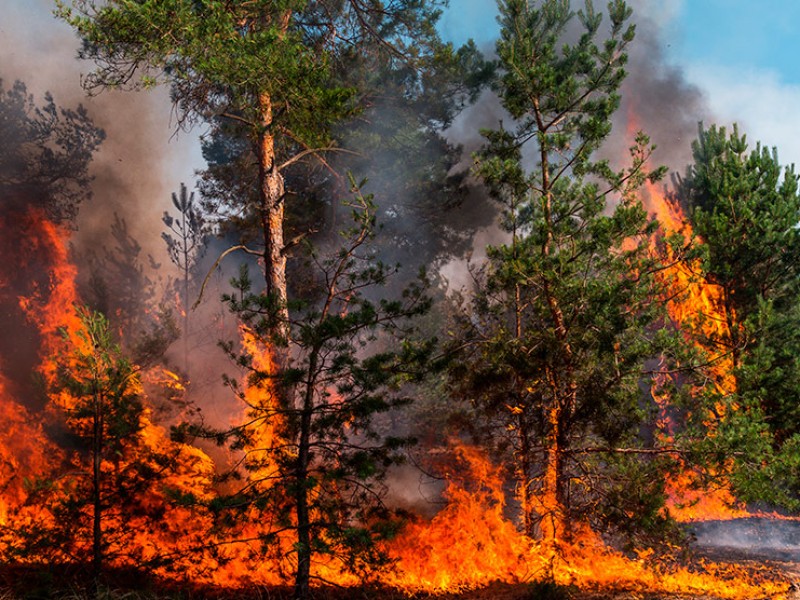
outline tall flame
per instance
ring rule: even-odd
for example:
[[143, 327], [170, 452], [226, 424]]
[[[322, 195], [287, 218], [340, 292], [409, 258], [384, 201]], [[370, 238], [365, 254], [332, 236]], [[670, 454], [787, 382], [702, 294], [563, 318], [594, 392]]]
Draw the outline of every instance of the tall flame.
[[[699, 260], [687, 261], [667, 246], [666, 251], [669, 268], [661, 273], [668, 290], [668, 312], [675, 323], [687, 325], [691, 329], [698, 332], [703, 339], [725, 338], [728, 322], [720, 288], [700, 277]], [[668, 510], [675, 519], [684, 522], [707, 520], [727, 520], [747, 516], [748, 512], [734, 497], [723, 477], [717, 477], [718, 481], [714, 487], [700, 486], [700, 474], [685, 466], [678, 475], [669, 477], [667, 482]], [[688, 244], [694, 235], [681, 207], [654, 184], [647, 182], [643, 195], [643, 202], [648, 211], [656, 217], [665, 236], [678, 235]], [[735, 392], [735, 381], [732, 374], [732, 361], [728, 353], [714, 348], [703, 347], [708, 359], [711, 382], [721, 395]], [[656, 393], [656, 400], [661, 404], [663, 415], [664, 442], [671, 442], [672, 427], [666, 414], [669, 407]], [[714, 419], [724, 411], [721, 406], [716, 408], [716, 415], [709, 414], [704, 417], [712, 436], [714, 429]]]
[[[68, 232], [50, 222], [41, 210], [29, 209], [25, 214], [15, 216], [14, 231], [24, 239], [27, 250], [47, 259], [33, 268], [44, 270], [45, 276], [30, 278], [33, 283], [19, 299], [19, 307], [29, 323], [35, 324], [40, 339], [38, 371], [48, 391], [49, 403], [45, 407], [46, 414], [33, 415], [11, 397], [6, 380], [0, 375], [0, 471], [3, 477], [0, 516], [4, 521], [12, 510], [17, 528], [27, 519], [44, 524], [53, 523], [47, 508], [27, 503], [29, 491], [22, 482], [28, 480], [59, 478], [59, 472], [65, 468], [79, 469], [79, 461], [73, 450], [58, 447], [44, 435], [41, 424], [49, 419], [63, 419], [63, 412], [74, 408], [76, 400], [67, 390], [54, 392], [59, 362], [70, 355], [70, 350], [91, 353], [89, 338], [82, 334], [84, 326], [76, 308], [80, 301], [75, 283], [77, 269], [69, 259], [66, 243]], [[136, 556], [138, 560], [150, 560], [166, 550], [176, 554], [175, 564], [180, 564], [182, 554], [192, 543], [199, 545], [209, 524], [189, 509], [178, 507], [169, 502], [164, 490], [169, 489], [171, 494], [191, 494], [202, 499], [210, 498], [213, 463], [199, 449], [170, 441], [166, 430], [152, 421], [151, 411], [147, 408], [141, 418], [139, 433], [145, 454], [171, 455], [176, 468], [157, 482], [142, 486], [136, 500], [143, 513], [108, 514], [114, 528], [124, 523], [127, 534], [121, 539], [112, 541], [108, 555]], [[19, 268], [28, 258], [23, 251], [14, 255], [5, 247], [5, 268]], [[162, 513], [163, 520], [157, 528], [145, 514]], [[136, 378], [131, 384], [135, 393], [144, 394]]]

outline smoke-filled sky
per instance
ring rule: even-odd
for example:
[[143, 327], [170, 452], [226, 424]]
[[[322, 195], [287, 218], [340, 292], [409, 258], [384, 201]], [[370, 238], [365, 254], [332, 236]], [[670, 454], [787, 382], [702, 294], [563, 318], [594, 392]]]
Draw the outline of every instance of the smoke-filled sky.
[[[106, 131], [107, 138], [95, 160], [93, 170], [96, 176], [93, 200], [81, 208], [77, 246], [81, 251], [105, 245], [115, 213], [125, 220], [131, 233], [144, 247], [144, 254], [152, 254], [160, 261], [164, 260], [164, 244], [160, 237], [162, 212], [170, 206], [170, 194], [179, 188], [180, 181], [192, 184], [193, 172], [201, 161], [195, 135], [176, 134], [167, 89], [133, 94], [119, 92], [101, 94], [95, 98], [87, 98], [80, 84], [81, 74], [89, 71], [92, 66], [76, 59], [79, 42], [71, 28], [51, 15], [55, 5], [52, 0], [9, 0], [1, 2], [3, 10], [0, 22], [0, 75], [4, 89], [9, 89], [15, 80], [22, 80], [39, 105], [43, 104], [43, 93], [51, 91], [57, 106], [74, 109], [80, 102], [87, 106], [95, 123]], [[14, 143], [1, 139], [0, 143]]]
[[[635, 0], [629, 3], [634, 7], [636, 19], [645, 17], [652, 22], [667, 65], [681, 73], [687, 84], [696, 86], [702, 93], [706, 104], [718, 125], [738, 123], [752, 144], [759, 141], [768, 146], [778, 146], [781, 163], [800, 163], [800, 64], [800, 3], [795, 0], [768, 0], [764, 2], [745, 0]], [[450, 10], [444, 15], [443, 28], [450, 39], [458, 43], [471, 37], [482, 47], [491, 47], [498, 30], [496, 0], [450, 0]], [[652, 42], [641, 38], [652, 35], [650, 28], [640, 27], [636, 44]], [[708, 119], [708, 115], [698, 114], [695, 120]], [[596, 7], [605, 6], [603, 0], [595, 0]], [[671, 107], [677, 112], [681, 107]]]
[[[668, 102], [657, 108], [665, 124], [678, 112], [687, 123], [712, 117], [720, 124], [739, 123], [751, 142], [760, 141], [779, 148], [781, 162], [800, 162], [800, 110], [800, 60], [800, 36], [796, 35], [800, 21], [800, 4], [794, 0], [691, 0], [633, 0], [639, 18], [645, 18], [635, 44], [645, 54], [661, 54], [653, 61], [670, 73], [659, 85], [695, 86], [702, 94], [702, 101], [687, 107]], [[90, 104], [99, 123], [108, 130], [109, 137], [98, 163], [105, 168], [117, 167], [108, 184], [120, 184], [126, 191], [122, 198], [104, 198], [110, 210], [151, 209], [153, 216], [142, 232], [157, 245], [161, 211], [169, 206], [169, 194], [183, 181], [190, 183], [193, 168], [201, 166], [194, 135], [179, 135], [176, 141], [167, 95], [150, 93], [131, 98], [124, 94], [110, 95]], [[69, 27], [53, 18], [51, 0], [10, 0], [4, 4], [0, 32], [0, 77], [9, 85], [15, 79], [22, 78], [39, 98], [44, 90], [53, 90], [57, 102], [70, 107], [83, 99], [79, 76], [91, 67], [74, 60], [77, 42]], [[450, 9], [443, 14], [442, 31], [457, 43], [471, 37], [481, 46], [490, 50], [498, 30], [495, 0], [450, 0]], [[648, 127], [660, 145], [688, 145], [691, 139], [660, 140], [659, 133], [665, 127]], [[107, 213], [96, 218], [105, 221]]]

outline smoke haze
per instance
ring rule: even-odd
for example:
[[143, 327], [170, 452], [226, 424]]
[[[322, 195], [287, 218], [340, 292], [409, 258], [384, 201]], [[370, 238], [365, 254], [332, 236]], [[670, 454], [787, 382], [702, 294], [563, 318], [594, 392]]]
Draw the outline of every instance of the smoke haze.
[[144, 248], [144, 252], [152, 254], [160, 261], [164, 258], [160, 216], [169, 205], [169, 197], [182, 180], [191, 185], [193, 169], [200, 166], [195, 137], [185, 133], [175, 136], [175, 124], [171, 117], [171, 105], [166, 88], [159, 88], [151, 93], [105, 92], [89, 99], [81, 86], [81, 74], [89, 71], [93, 65], [75, 59], [79, 41], [68, 25], [55, 19], [52, 13], [53, 5], [50, 0], [32, 0], [28, 2], [13, 2], [4, 7], [4, 18], [0, 30], [0, 77], [8, 89], [16, 79], [23, 81], [39, 105], [45, 91], [51, 91], [58, 107], [73, 108], [79, 104], [86, 106], [96, 125], [106, 130], [107, 138], [91, 167], [96, 178], [93, 187], [94, 199], [81, 207], [77, 234], [73, 240], [78, 250], [84, 252], [107, 244], [110, 224], [115, 212], [128, 223], [131, 233]]

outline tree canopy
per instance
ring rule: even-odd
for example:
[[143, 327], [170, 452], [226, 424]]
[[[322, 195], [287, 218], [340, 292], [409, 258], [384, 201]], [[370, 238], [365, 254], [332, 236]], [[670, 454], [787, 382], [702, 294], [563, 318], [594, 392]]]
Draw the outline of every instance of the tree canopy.
[[718, 417], [712, 420], [712, 443], [722, 460], [721, 472], [730, 472], [741, 499], [774, 502], [795, 508], [800, 500], [796, 451], [800, 438], [800, 414], [796, 400], [800, 386], [800, 337], [800, 230], [800, 195], [794, 167], [781, 167], [775, 148], [771, 151], [758, 144], [752, 151], [735, 125], [731, 132], [716, 126], [705, 129], [701, 124], [697, 140], [692, 145], [694, 159], [679, 190], [690, 208], [691, 219], [703, 256], [701, 275], [706, 283], [721, 291], [713, 318], [722, 321], [722, 327], [705, 328], [703, 318], [693, 324], [692, 331], [712, 359], [730, 366], [731, 383], [722, 382], [717, 373], [717, 385], [709, 390], [710, 411]]

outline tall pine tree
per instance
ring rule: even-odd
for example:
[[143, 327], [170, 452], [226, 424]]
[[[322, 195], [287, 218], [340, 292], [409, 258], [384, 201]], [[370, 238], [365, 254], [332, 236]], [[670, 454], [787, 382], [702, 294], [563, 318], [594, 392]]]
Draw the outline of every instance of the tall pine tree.
[[258, 165], [258, 190], [257, 213], [263, 235], [266, 294], [280, 309], [279, 319], [274, 323], [276, 342], [285, 341], [289, 328], [286, 277], [287, 244], [284, 239], [284, 220], [288, 200], [285, 171], [300, 161], [332, 152], [331, 126], [358, 109], [363, 91], [353, 76], [346, 80], [332, 77], [340, 65], [355, 64], [370, 67], [374, 61], [393, 65], [404, 73], [404, 87], [410, 95], [425, 86], [422, 75], [433, 62], [453, 57], [453, 48], [440, 42], [434, 26], [438, 13], [436, 0], [403, 0], [387, 4], [349, 0], [268, 0], [227, 2], [176, 0], [153, 3], [83, 0], [59, 1], [59, 14], [73, 26], [85, 40], [81, 55], [95, 61], [98, 67], [86, 80], [91, 88], [146, 86], [167, 81], [183, 122], [227, 120], [244, 130]]
[[742, 500], [771, 502], [793, 508], [800, 506], [800, 464], [797, 453], [800, 442], [800, 410], [796, 401], [800, 388], [800, 232], [800, 193], [794, 167], [781, 167], [776, 151], [758, 145], [751, 151], [736, 125], [730, 133], [716, 126], [706, 129], [701, 126], [693, 148], [694, 161], [679, 189], [690, 210], [691, 221], [704, 257], [700, 274], [706, 284], [719, 290], [719, 302], [710, 318], [718, 320], [723, 327], [706, 327], [700, 318], [691, 329], [713, 360], [731, 365], [731, 383], [721, 382], [707, 388], [708, 416], [701, 418], [713, 431], [707, 442], [720, 462], [715, 470], [731, 477], [736, 493]]
[[[501, 223], [507, 242], [490, 248], [465, 328], [472, 351], [454, 374], [459, 389], [491, 417], [508, 438], [510, 466], [514, 474], [526, 533], [539, 536], [553, 568], [575, 521], [602, 517], [621, 526], [634, 515], [656, 520], [662, 494], [652, 442], [641, 435], [654, 416], [643, 397], [642, 386], [646, 361], [669, 354], [677, 341], [665, 330], [658, 331], [664, 317], [660, 284], [653, 274], [660, 266], [647, 247], [656, 224], [647, 217], [636, 192], [646, 179], [657, 180], [663, 170], [649, 171], [645, 165], [652, 149], [642, 133], [631, 150], [632, 165], [621, 173], [592, 158], [611, 131], [610, 117], [619, 105], [618, 89], [624, 77], [625, 49], [634, 37], [634, 27], [626, 24], [632, 12], [623, 1], [611, 1], [605, 17], [588, 2], [577, 13], [566, 0], [505, 0], [500, 3], [501, 37], [497, 45], [501, 74], [497, 87], [503, 105], [513, 118], [512, 127], [483, 132], [487, 143], [477, 156], [476, 171], [502, 209]], [[603, 22], [610, 26], [609, 34], [599, 33]]]
[[270, 336], [275, 307], [262, 295], [252, 292], [246, 268], [234, 283], [238, 293], [226, 299], [245, 325], [249, 343], [238, 354], [232, 344], [227, 349], [248, 372], [247, 390], [232, 382], [247, 406], [246, 423], [227, 433], [245, 453], [243, 464], [248, 472], [246, 484], [225, 504], [235, 507], [265, 508], [275, 521], [275, 531], [266, 526], [261, 533], [267, 546], [292, 559], [295, 579], [294, 599], [305, 600], [310, 597], [310, 581], [317, 575], [311, 564], [325, 560], [356, 574], [386, 565], [386, 559], [375, 542], [392, 533], [392, 512], [382, 503], [387, 489], [382, 485], [387, 469], [401, 459], [400, 450], [412, 440], [391, 434], [391, 428], [379, 426], [379, 417], [409, 402], [400, 392], [400, 385], [427, 372], [433, 346], [430, 342], [414, 343], [411, 338], [421, 339], [412, 320], [427, 311], [430, 305], [422, 285], [411, 286], [400, 298], [375, 299], [397, 270], [381, 262], [370, 247], [375, 234], [375, 204], [357, 190], [350, 206], [354, 224], [343, 232], [341, 248], [327, 256], [312, 252], [319, 298], [298, 308], [301, 318], [292, 322], [291, 357], [284, 369], [275, 370], [258, 353]]

